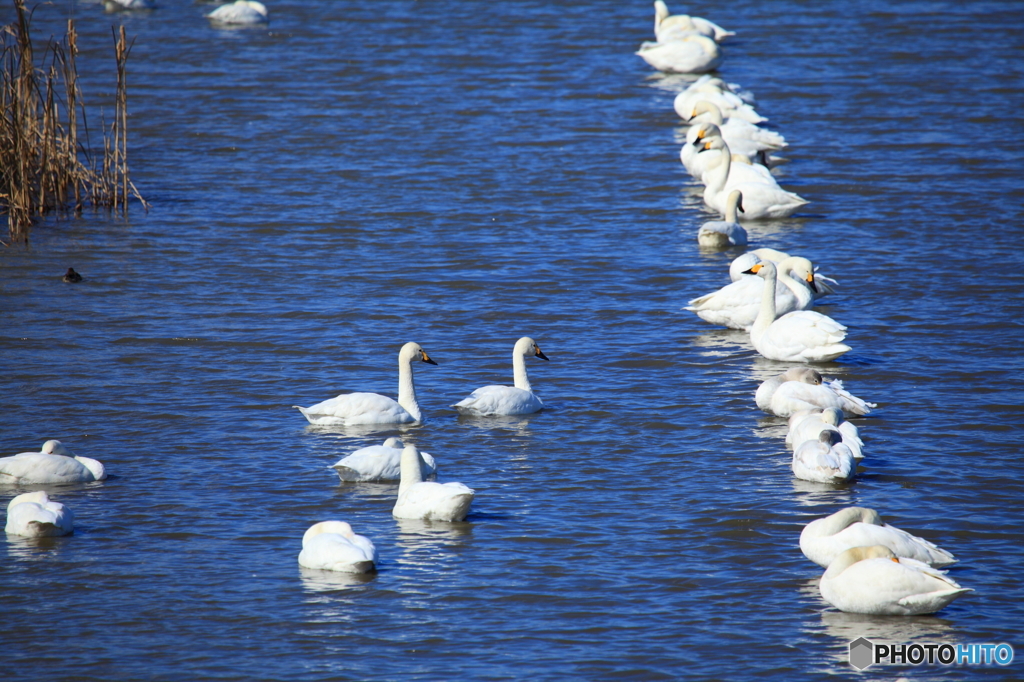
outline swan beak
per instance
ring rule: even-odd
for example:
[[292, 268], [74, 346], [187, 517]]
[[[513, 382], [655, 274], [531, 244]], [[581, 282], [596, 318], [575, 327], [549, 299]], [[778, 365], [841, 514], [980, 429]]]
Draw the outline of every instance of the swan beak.
[[706, 131], [703, 130], [699, 131], [695, 140], [692, 144], [695, 146], [701, 146], [702, 143], [705, 137]]
[[703, 153], [703, 152], [711, 149], [711, 147], [710, 143], [705, 143], [699, 151], [698, 153]]
[[813, 272], [807, 276], [806, 280], [813, 291], [817, 292], [819, 291], [815, 283]]
[[892, 557], [891, 560], [896, 563], [900, 563], [898, 557]]
[[548, 361], [549, 359], [540, 349], [535, 343], [534, 347], [535, 355], [543, 360]]
[[737, 203], [737, 209], [741, 212], [745, 213], [745, 210], [742, 203], [742, 195]]
[[763, 266], [759, 263], [753, 266], [748, 270], [742, 274], [757, 274]]
[[429, 364], [437, 366], [437, 363], [429, 357], [425, 351], [421, 350], [421, 361]]

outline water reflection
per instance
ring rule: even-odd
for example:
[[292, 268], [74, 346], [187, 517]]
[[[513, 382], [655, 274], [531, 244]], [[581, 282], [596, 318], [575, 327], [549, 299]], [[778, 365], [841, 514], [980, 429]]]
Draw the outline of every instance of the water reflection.
[[31, 538], [5, 533], [7, 541], [7, 551], [9, 556], [20, 561], [33, 562], [48, 562], [59, 558], [63, 552], [67, 542], [71, 540], [74, 534], [57, 537], [51, 537]]
[[406, 519], [394, 519], [399, 531], [396, 541], [396, 546], [401, 549], [401, 554], [396, 560], [398, 564], [435, 567], [437, 560], [433, 558], [438, 549], [456, 547], [462, 545], [464, 540], [472, 533], [473, 525], [467, 522], [446, 522]]
[[461, 426], [470, 426], [483, 430], [497, 430], [511, 433], [518, 436], [527, 437], [532, 435], [529, 427], [530, 419], [536, 415], [500, 415], [480, 416], [460, 414], [457, 419], [457, 423]]
[[300, 578], [303, 588], [310, 592], [319, 593], [335, 592], [363, 586], [375, 580], [376, 572], [362, 574], [314, 569], [299, 566]]
[[954, 622], [945, 619], [931, 616], [883, 616], [848, 613], [832, 609], [821, 612], [821, 624], [825, 633], [845, 644], [860, 637], [865, 637], [875, 642], [889, 642], [904, 643], [916, 640], [939, 641], [945, 640], [955, 634]]
[[854, 497], [854, 490], [851, 486], [852, 481], [847, 483], [837, 484], [823, 483], [803, 480], [793, 476], [792, 481], [792, 486], [795, 494], [794, 499], [797, 504], [808, 507], [813, 506], [832, 505], [851, 506], [855, 504]]
[[305, 432], [311, 434], [338, 435], [350, 438], [366, 438], [373, 436], [380, 439], [381, 443], [388, 437], [395, 436], [404, 439], [407, 434], [421, 428], [423, 424], [372, 424], [350, 425], [341, 423], [324, 425], [306, 424]]
[[665, 91], [674, 94], [678, 94], [687, 88], [701, 76], [690, 74], [674, 74], [658, 72], [649, 75], [646, 79], [646, 84], [650, 87]]

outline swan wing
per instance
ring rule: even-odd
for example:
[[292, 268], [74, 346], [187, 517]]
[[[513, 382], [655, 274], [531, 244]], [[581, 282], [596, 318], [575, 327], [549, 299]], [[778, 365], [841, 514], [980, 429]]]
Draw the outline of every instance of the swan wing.
[[364, 424], [407, 423], [416, 421], [411, 414], [391, 398], [376, 393], [350, 393], [341, 395], [306, 408], [295, 405], [311, 424], [321, 425], [344, 424], [355, 425]]
[[476, 389], [470, 396], [452, 406], [461, 412], [482, 415], [508, 415], [527, 414], [536, 412], [543, 408], [543, 403], [536, 395], [529, 391], [509, 386], [492, 385]]
[[97, 480], [89, 468], [75, 458], [66, 456], [47, 454], [41, 453], [22, 453], [10, 457], [0, 458], [0, 484], [65, 484], [91, 482]]
[[45, 502], [23, 502], [15, 505], [9, 509], [5, 531], [8, 533], [28, 537], [49, 537], [66, 535], [72, 533], [74, 516], [70, 509], [59, 503], [47, 501]]
[[877, 404], [865, 401], [853, 395], [844, 389], [842, 380], [834, 379], [825, 384], [839, 399], [841, 404], [840, 407], [845, 414], [862, 415], [868, 414]]
[[850, 350], [849, 346], [841, 343], [846, 335], [846, 327], [838, 323], [833, 319], [814, 311], [796, 311], [784, 315], [773, 322], [754, 342], [757, 349], [762, 355], [771, 359], [790, 361], [806, 361], [810, 362], [831, 360]]
[[412, 485], [399, 497], [393, 510], [393, 515], [398, 518], [450, 521], [459, 521], [464, 520], [474, 496], [474, 491], [463, 484], [455, 482], [442, 484], [434, 482], [421, 482]]
[[368, 552], [366, 548], [337, 533], [321, 533], [304, 544], [303, 548], [298, 557], [299, 564], [307, 568], [354, 573], [364, 573], [372, 570], [375, 558], [375, 551]]

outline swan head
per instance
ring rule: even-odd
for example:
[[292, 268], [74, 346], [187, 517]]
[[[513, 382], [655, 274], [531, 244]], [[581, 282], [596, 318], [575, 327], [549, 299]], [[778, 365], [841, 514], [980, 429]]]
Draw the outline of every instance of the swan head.
[[767, 280], [777, 278], [777, 269], [774, 263], [770, 261], [761, 261], [753, 266], [748, 270], [743, 273], [746, 274], [754, 274]]
[[409, 342], [404, 345], [400, 351], [399, 356], [399, 360], [410, 364], [414, 361], [419, 361], [436, 366], [438, 364], [428, 356], [425, 350], [417, 343], [413, 342]]
[[826, 429], [819, 432], [819, 442], [829, 447], [829, 448], [842, 442], [842, 435], [837, 431]]
[[736, 208], [739, 212], [745, 212], [742, 203], [742, 192], [739, 190], [732, 190], [728, 196], [726, 204], [727, 208], [731, 206]]
[[[707, 142], [714, 138], [721, 138], [721, 130], [716, 124], [708, 122], [704, 122], [690, 129], [695, 130], [692, 143], [694, 146], [701, 147], [705, 146]], [[703, 147], [700, 151], [704, 151]]]
[[819, 292], [815, 282], [813, 264], [809, 259], [801, 257], [791, 257], [786, 259], [790, 267], [790, 271], [808, 284], [812, 291]]
[[514, 349], [515, 353], [528, 357], [531, 356], [535, 356], [547, 361], [549, 359], [541, 350], [536, 342], [531, 337], [522, 337], [517, 342]]
[[819, 372], [809, 367], [795, 367], [788, 370], [782, 374], [783, 381], [796, 381], [816, 385], [821, 385], [823, 378]]
[[43, 453], [70, 457], [74, 457], [72, 452], [58, 440], [48, 440], [43, 445], [41, 451]]
[[37, 491], [33, 492], [21, 494], [13, 498], [8, 505], [8, 515], [15, 506], [24, 503], [34, 503], [44, 505], [49, 501], [48, 494], [44, 491]]
[[333, 533], [349, 538], [353, 538], [354, 534], [349, 523], [345, 522], [332, 520], [318, 523], [310, 527], [304, 534], [302, 542], [304, 548], [310, 540], [323, 533]]
[[669, 16], [669, 11], [666, 4], [663, 0], [655, 0], [654, 4], [656, 21], [656, 25]]
[[[706, 135], [704, 140], [698, 140], [698, 146], [700, 146], [699, 153], [716, 149], [724, 152], [722, 157], [731, 157], [731, 152], [719, 132], [717, 136]], [[701, 124], [704, 125], [714, 125], [712, 124]], [[700, 142], [704, 142], [701, 146]]]
[[723, 119], [721, 109], [715, 104], [706, 100], [700, 100], [694, 104], [689, 121], [692, 121], [699, 116], [707, 114], [711, 118], [711, 122], [717, 125], [722, 125]]
[[830, 407], [825, 409], [822, 411], [821, 420], [826, 423], [837, 427], [842, 421], [843, 416], [841, 411], [839, 409]]
[[384, 447], [395, 449], [403, 449], [404, 445], [403, 441], [396, 437], [389, 437], [383, 444]]

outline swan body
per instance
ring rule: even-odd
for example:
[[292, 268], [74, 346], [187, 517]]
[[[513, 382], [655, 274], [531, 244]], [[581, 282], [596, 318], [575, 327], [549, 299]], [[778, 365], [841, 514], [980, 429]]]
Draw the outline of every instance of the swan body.
[[73, 532], [74, 516], [70, 509], [59, 503], [50, 501], [46, 492], [38, 491], [19, 495], [13, 498], [8, 506], [5, 531], [9, 534], [31, 537], [50, 537], [67, 535]]
[[[745, 272], [762, 260], [768, 260], [778, 264], [790, 256], [790, 254], [768, 248], [759, 248], [740, 255], [730, 263], [730, 279], [735, 282], [745, 276]], [[819, 268], [815, 267], [815, 295], [816, 299], [835, 292], [835, 288], [838, 284], [837, 280], [817, 273]]]
[[800, 535], [800, 549], [807, 558], [820, 566], [827, 568], [839, 554], [853, 547], [876, 545], [885, 546], [898, 556], [913, 559], [935, 567], [947, 566], [957, 561], [952, 554], [923, 539], [884, 523], [876, 510], [860, 507], [849, 507], [824, 518], [813, 520], [805, 526]]
[[312, 425], [355, 425], [423, 422], [423, 415], [416, 399], [413, 377], [412, 362], [417, 361], [437, 365], [416, 342], [405, 343], [399, 353], [399, 388], [397, 401], [383, 395], [372, 393], [357, 393], [343, 394], [308, 407], [293, 406], [301, 412]]
[[347, 522], [337, 521], [326, 521], [315, 524], [305, 532], [302, 542], [302, 549], [298, 557], [298, 564], [307, 568], [352, 573], [366, 573], [374, 570], [377, 559], [377, 553], [373, 544], [368, 538], [354, 533]]
[[726, 87], [720, 79], [699, 80], [674, 98], [673, 107], [678, 116], [685, 121], [691, 118], [694, 105], [700, 101], [707, 101], [715, 104], [721, 110], [723, 117], [740, 119], [752, 124], [767, 122], [767, 118], [759, 114], [752, 106]]
[[698, 231], [697, 239], [700, 246], [714, 248], [727, 248], [731, 246], [747, 244], [748, 237], [746, 231], [736, 220], [737, 209], [742, 210], [742, 194], [737, 190], [730, 194], [726, 204], [725, 220], [705, 222]]
[[106, 479], [105, 467], [98, 461], [89, 457], [76, 456], [58, 440], [48, 440], [44, 444], [40, 452], [27, 452], [8, 457], [0, 458], [0, 485], [31, 484], [64, 484], [85, 483]]
[[721, 61], [721, 53], [716, 43], [709, 38], [696, 34], [692, 34], [677, 40], [663, 43], [647, 42], [642, 44], [640, 50], [635, 53], [651, 66], [660, 71], [679, 73], [702, 73], [714, 69]]
[[763, 151], [778, 151], [788, 146], [784, 137], [777, 132], [760, 127], [740, 118], [725, 117], [720, 107], [712, 101], [698, 100], [692, 108], [687, 122], [693, 125], [708, 123], [715, 125], [731, 150], [750, 158]]
[[832, 360], [852, 349], [842, 343], [846, 335], [846, 328], [829, 317], [810, 310], [791, 312], [776, 318], [775, 291], [777, 272], [775, 264], [765, 261], [753, 267], [749, 272], [764, 278], [768, 285], [763, 288], [761, 306], [750, 330], [750, 338], [756, 350], [764, 357], [775, 360], [798, 362], [824, 362]]
[[268, 10], [263, 4], [254, 0], [237, 0], [232, 3], [223, 5], [205, 16], [210, 20], [219, 24], [242, 25], [256, 25], [268, 22]]
[[[401, 456], [404, 445], [400, 439], [392, 437], [387, 439], [383, 445], [365, 447], [355, 451], [341, 459], [332, 466], [342, 481], [357, 482], [379, 482], [399, 480]], [[424, 479], [436, 474], [437, 467], [434, 458], [426, 452], [421, 452], [422, 474]]]
[[820, 433], [824, 430], [836, 431], [840, 436], [843, 443], [849, 447], [855, 459], [859, 462], [863, 457], [863, 442], [859, 435], [859, 430], [854, 424], [843, 420], [843, 415], [841, 410], [837, 408], [827, 408], [823, 410], [804, 410], [794, 413], [789, 420], [789, 431], [785, 442], [795, 451], [802, 443], [819, 439]]
[[[733, 282], [713, 293], [691, 300], [685, 309], [694, 312], [702, 319], [710, 323], [735, 329], [749, 330], [754, 323], [760, 310], [763, 289], [766, 285], [762, 279], [748, 275], [737, 282]], [[779, 274], [775, 283], [776, 311], [780, 315], [799, 310], [805, 310], [813, 306], [813, 265], [806, 259], [795, 257], [783, 262], [779, 268]], [[794, 279], [791, 272], [798, 276]]]
[[823, 599], [844, 612], [878, 615], [916, 615], [933, 613], [943, 608], [963, 594], [973, 590], [964, 588], [946, 576], [944, 572], [910, 558], [899, 558], [890, 548], [880, 545], [854, 547], [839, 554], [826, 570], [818, 584]]
[[771, 412], [770, 406], [774, 395], [782, 385], [788, 382], [794, 382], [812, 385], [820, 385], [823, 377], [817, 371], [807, 367], [794, 367], [764, 381], [759, 385], [755, 393], [755, 402], [759, 408], [766, 412]]
[[[707, 185], [707, 173], [719, 164], [720, 150], [709, 153], [701, 153], [707, 141], [716, 137], [722, 138], [721, 129], [713, 123], [699, 123], [687, 130], [687, 144], [680, 149], [680, 160], [691, 175]], [[760, 152], [754, 151], [749, 155], [731, 151], [730, 181], [734, 184], [745, 182], [766, 183], [772, 185], [777, 184], [769, 169], [762, 163], [754, 163], [751, 159]]]
[[841, 483], [852, 479], [856, 471], [856, 461], [850, 448], [843, 443], [838, 432], [821, 431], [818, 441], [805, 441], [794, 452], [792, 460], [792, 470], [795, 476], [803, 480], [826, 483]]
[[401, 461], [401, 479], [397, 501], [393, 509], [393, 516], [397, 518], [445, 521], [464, 521], [475, 494], [473, 490], [458, 482], [442, 483], [423, 481], [422, 466], [419, 450], [410, 444], [403, 449]]
[[847, 415], [861, 416], [869, 413], [877, 404], [865, 401], [843, 389], [843, 382], [837, 378], [822, 384], [819, 374], [819, 382], [815, 384], [802, 382], [784, 382], [769, 396], [766, 408], [759, 401], [758, 405], [763, 410], [781, 417], [790, 417], [795, 413], [805, 410], [837, 408]]
[[719, 136], [706, 140], [699, 154], [718, 148], [721, 152], [716, 162], [708, 167], [703, 177], [705, 183], [704, 200], [708, 206], [724, 213], [724, 203], [730, 191], [738, 189], [742, 192], [744, 200], [744, 217], [751, 220], [782, 218], [789, 216], [808, 202], [794, 193], [783, 190], [769, 174], [768, 179], [759, 173], [757, 177], [750, 176], [746, 171], [734, 177], [730, 177], [732, 169], [731, 152], [723, 139]]
[[735, 32], [728, 31], [706, 19], [684, 15], [670, 15], [667, 6], [663, 0], [657, 0], [654, 4], [655, 10], [655, 34], [658, 41], [663, 42], [676, 36], [697, 33], [719, 42], [727, 37], [735, 35]]
[[547, 361], [547, 357], [531, 337], [522, 337], [515, 344], [512, 355], [513, 359], [514, 386], [491, 385], [476, 389], [470, 396], [451, 406], [463, 413], [479, 415], [517, 415], [535, 413], [543, 408], [543, 403], [532, 391], [524, 359], [529, 356], [534, 356]]

